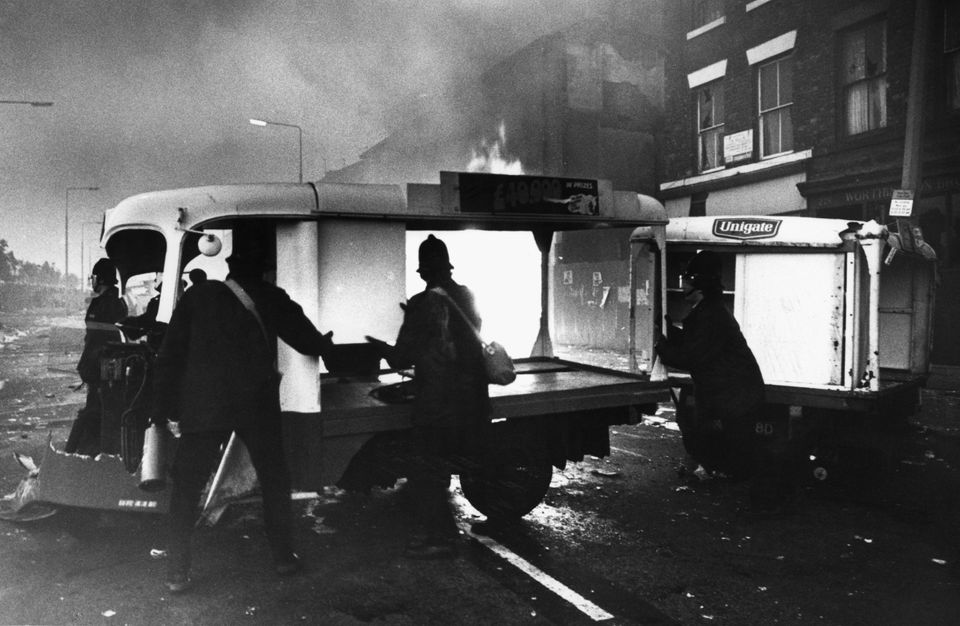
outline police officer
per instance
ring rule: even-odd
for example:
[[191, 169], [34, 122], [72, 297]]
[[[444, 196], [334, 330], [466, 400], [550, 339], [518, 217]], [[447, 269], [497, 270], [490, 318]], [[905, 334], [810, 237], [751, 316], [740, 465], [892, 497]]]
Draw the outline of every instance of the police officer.
[[332, 344], [331, 333], [321, 334], [285, 291], [262, 279], [268, 261], [262, 248], [251, 243], [247, 248], [236, 248], [227, 260], [229, 272], [226, 282], [211, 280], [199, 282], [184, 293], [172, 315], [158, 355], [154, 392], [154, 423], [176, 422], [181, 434], [173, 462], [168, 554], [167, 589], [176, 594], [191, 587], [191, 541], [200, 495], [221, 455], [220, 450], [234, 431], [247, 448], [262, 491], [265, 526], [277, 573], [283, 576], [300, 570], [300, 561], [292, 546], [291, 478], [283, 456], [278, 373], [276, 369], [276, 342], [278, 337], [303, 354], [324, 355]]
[[414, 366], [415, 404], [413, 418], [413, 433], [418, 453], [409, 471], [408, 486], [415, 504], [419, 528], [408, 543], [405, 555], [417, 558], [451, 557], [455, 552], [453, 541], [456, 534], [447, 500], [450, 476], [458, 466], [477, 461], [484, 451], [489, 413], [488, 389], [481, 350], [475, 332], [468, 324], [479, 330], [481, 322], [470, 290], [452, 279], [452, 266], [445, 243], [431, 234], [420, 246], [418, 272], [426, 284], [424, 291], [412, 297], [406, 305], [404, 319], [394, 346], [368, 338], [379, 346], [391, 366], [397, 368]]
[[694, 425], [679, 419], [685, 446], [692, 457], [710, 471], [719, 471], [736, 480], [750, 479], [751, 512], [763, 514], [783, 511], [793, 506], [796, 493], [796, 451], [792, 445], [763, 440], [757, 431], [757, 423], [764, 420], [764, 381], [757, 362], [732, 314], [722, 302], [721, 259], [714, 251], [701, 251], [691, 260], [682, 276], [684, 298], [693, 307], [684, 320], [682, 329], [670, 325], [668, 337], [661, 337], [655, 348], [665, 364], [689, 371], [693, 380], [698, 419]]
[[100, 355], [107, 342], [120, 340], [119, 329], [114, 325], [127, 315], [127, 306], [119, 296], [116, 267], [110, 259], [102, 258], [95, 263], [90, 277], [93, 294], [85, 316], [86, 331], [83, 350], [77, 367], [82, 383], [87, 386], [86, 406], [79, 410], [65, 445], [65, 452], [94, 456], [101, 451], [101, 434], [102, 400], [100, 394]]
[[656, 350], [664, 364], [688, 371], [693, 381], [698, 420], [696, 425], [681, 423], [685, 445], [692, 458], [709, 471], [719, 471], [736, 479], [744, 479], [753, 475], [755, 468], [754, 430], [756, 421], [761, 418], [764, 401], [764, 383], [759, 366], [742, 333], [738, 323], [722, 301], [721, 262], [719, 255], [711, 251], [701, 251], [691, 260], [682, 276], [683, 298], [692, 308], [684, 320], [682, 329], [671, 324], [667, 336], [657, 341]]

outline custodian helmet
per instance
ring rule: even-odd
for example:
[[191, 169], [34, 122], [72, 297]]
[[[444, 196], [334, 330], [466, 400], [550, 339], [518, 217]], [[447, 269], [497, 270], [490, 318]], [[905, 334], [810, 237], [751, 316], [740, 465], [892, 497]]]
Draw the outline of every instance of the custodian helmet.
[[708, 250], [704, 250], [697, 253], [688, 264], [684, 273], [684, 279], [688, 281], [697, 289], [704, 291], [722, 291], [721, 273], [722, 265], [721, 257], [715, 252]]
[[418, 271], [427, 271], [448, 270], [453, 269], [449, 259], [449, 254], [445, 243], [431, 234], [427, 239], [422, 242], [419, 248], [419, 266]]
[[117, 284], [116, 271], [116, 266], [109, 258], [102, 258], [95, 263], [91, 271], [91, 275], [95, 278], [95, 283], [113, 285]]

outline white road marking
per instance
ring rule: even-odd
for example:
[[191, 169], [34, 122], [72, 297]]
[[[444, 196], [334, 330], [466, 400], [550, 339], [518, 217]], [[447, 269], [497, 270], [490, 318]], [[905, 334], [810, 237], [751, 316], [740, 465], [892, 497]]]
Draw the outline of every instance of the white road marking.
[[491, 538], [470, 533], [470, 536], [544, 587], [575, 607], [594, 621], [600, 621], [612, 619], [614, 615], [608, 612], [525, 560]]
[[492, 538], [471, 532], [469, 519], [480, 515], [472, 506], [462, 494], [459, 489], [459, 478], [454, 475], [451, 487], [451, 496], [454, 503], [461, 513], [458, 525], [463, 532], [531, 578], [545, 588], [572, 605], [593, 620], [598, 622], [613, 619], [615, 616], [600, 607], [513, 552]]

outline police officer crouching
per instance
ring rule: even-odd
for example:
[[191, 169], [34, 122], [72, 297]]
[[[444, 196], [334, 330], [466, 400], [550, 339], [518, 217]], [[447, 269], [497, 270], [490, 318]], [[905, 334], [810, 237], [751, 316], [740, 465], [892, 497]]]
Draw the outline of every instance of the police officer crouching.
[[659, 339], [655, 348], [665, 365], [688, 371], [692, 377], [698, 418], [693, 424], [678, 418], [685, 446], [692, 459], [711, 473], [719, 472], [735, 480], [753, 479], [750, 490], [751, 510], [761, 512], [780, 510], [794, 495], [793, 477], [787, 459], [778, 458], [769, 444], [760, 440], [757, 433], [757, 424], [764, 421], [764, 381], [758, 364], [735, 318], [722, 301], [721, 260], [717, 252], [701, 251], [689, 263], [682, 277], [684, 299], [692, 307], [680, 328], [672, 325], [668, 317], [668, 335]]

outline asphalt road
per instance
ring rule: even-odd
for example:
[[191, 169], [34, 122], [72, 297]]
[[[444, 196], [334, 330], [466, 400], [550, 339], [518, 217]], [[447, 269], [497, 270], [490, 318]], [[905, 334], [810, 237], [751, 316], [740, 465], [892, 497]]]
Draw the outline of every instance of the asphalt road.
[[[362, 496], [333, 490], [297, 502], [297, 542], [308, 567], [300, 576], [281, 579], [273, 574], [257, 502], [232, 506], [216, 526], [199, 530], [195, 589], [183, 596], [171, 596], [163, 586], [162, 520], [156, 516], [63, 509], [50, 518], [27, 524], [0, 523], [0, 624], [34, 624], [596, 624], [954, 624], [960, 611], [960, 397], [931, 393], [909, 429], [889, 435], [885, 455], [872, 456], [823, 482], [810, 480], [795, 514], [757, 519], [746, 512], [746, 486], [723, 481], [683, 482], [674, 471], [685, 456], [667, 406], [658, 420], [612, 428], [613, 455], [605, 459], [589, 458], [556, 471], [548, 498], [516, 527], [475, 536], [470, 523], [483, 519], [451, 488], [451, 512], [462, 529], [456, 558], [426, 561], [406, 558], [402, 551], [411, 527], [410, 503], [402, 485]], [[50, 436], [60, 446], [84, 394], [69, 389], [76, 382], [62, 354], [50, 352], [50, 318], [1, 317], [0, 381], [0, 493], [11, 493], [25, 472], [13, 461], [12, 451], [38, 454]]]

